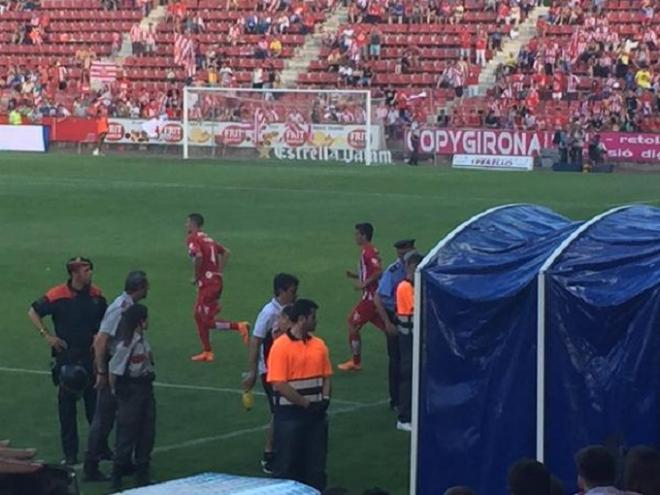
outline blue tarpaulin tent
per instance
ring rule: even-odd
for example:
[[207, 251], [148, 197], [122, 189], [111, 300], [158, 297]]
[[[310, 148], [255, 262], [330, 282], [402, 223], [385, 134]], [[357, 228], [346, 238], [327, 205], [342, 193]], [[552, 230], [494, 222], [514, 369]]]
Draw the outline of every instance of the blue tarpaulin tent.
[[573, 456], [578, 449], [590, 444], [606, 444], [619, 451], [637, 444], [660, 444], [658, 395], [660, 391], [660, 209], [646, 206], [630, 206], [612, 210], [584, 225], [549, 261], [544, 269], [545, 310], [543, 323], [546, 343], [545, 436], [544, 459], [549, 468], [562, 479], [568, 490], [575, 489], [576, 480]]
[[441, 241], [420, 266], [416, 275], [416, 293], [413, 422], [411, 462], [411, 493], [440, 495], [447, 487], [460, 484], [472, 486], [480, 494], [505, 495], [507, 467], [521, 457], [537, 457], [562, 479], [569, 491], [575, 488], [576, 473], [573, 458], [576, 451], [589, 444], [605, 444], [618, 451], [639, 443], [660, 445], [660, 209], [638, 205], [615, 208], [583, 224], [574, 223], [546, 209], [529, 205], [511, 205], [489, 210], [467, 221]]
[[537, 274], [546, 259], [579, 225], [545, 208], [531, 205], [510, 205], [490, 210], [467, 221], [448, 236], [427, 256], [418, 273], [417, 311], [421, 324], [421, 346], [416, 347], [415, 376], [414, 425], [412, 452], [412, 485], [417, 494], [440, 494], [452, 485], [469, 485], [481, 494], [506, 495], [506, 474], [509, 464], [522, 457], [534, 457], [536, 449], [536, 376]]

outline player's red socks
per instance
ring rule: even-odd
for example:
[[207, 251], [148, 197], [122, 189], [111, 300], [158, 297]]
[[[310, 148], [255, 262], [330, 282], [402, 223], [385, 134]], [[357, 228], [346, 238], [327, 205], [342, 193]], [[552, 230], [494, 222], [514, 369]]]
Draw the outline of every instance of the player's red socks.
[[357, 336], [349, 336], [349, 340], [352, 352], [352, 358], [355, 365], [361, 365], [361, 338], [358, 334]]

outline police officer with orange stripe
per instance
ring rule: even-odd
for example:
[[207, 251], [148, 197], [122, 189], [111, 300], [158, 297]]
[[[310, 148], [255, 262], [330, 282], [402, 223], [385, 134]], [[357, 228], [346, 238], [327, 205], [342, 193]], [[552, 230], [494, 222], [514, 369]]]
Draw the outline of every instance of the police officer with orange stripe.
[[[87, 420], [91, 423], [94, 415], [96, 400], [93, 377], [94, 373], [92, 344], [107, 306], [106, 301], [100, 289], [91, 284], [93, 269], [93, 263], [88, 258], [76, 257], [71, 259], [65, 264], [69, 277], [67, 282], [51, 288], [45, 295], [34, 302], [27, 315], [51, 348], [51, 353], [54, 359], [53, 368], [53, 381], [58, 388], [58, 404], [61, 440], [64, 457], [63, 463], [70, 465], [77, 464], [78, 445], [77, 418], [77, 400], [82, 397], [84, 401]], [[54, 328], [54, 335], [48, 330], [43, 320], [47, 316], [51, 317]], [[70, 373], [74, 377], [75, 387], [68, 382]]]
[[299, 299], [293, 306], [291, 317], [294, 325], [273, 343], [268, 360], [267, 381], [272, 384], [275, 392], [274, 433], [275, 456], [273, 466], [273, 477], [303, 482], [322, 491], [326, 484], [326, 465], [328, 438], [328, 424], [327, 413], [330, 397], [330, 378], [332, 371], [328, 349], [324, 341], [310, 334], [315, 330], [317, 305], [309, 299]]
[[414, 306], [414, 272], [423, 259], [423, 256], [415, 251], [410, 251], [404, 257], [406, 272], [406, 278], [397, 285], [396, 292], [396, 307], [397, 329], [399, 341], [400, 363], [398, 409], [399, 413], [397, 425], [397, 429], [404, 431], [411, 431], [412, 360], [413, 356], [413, 328]]

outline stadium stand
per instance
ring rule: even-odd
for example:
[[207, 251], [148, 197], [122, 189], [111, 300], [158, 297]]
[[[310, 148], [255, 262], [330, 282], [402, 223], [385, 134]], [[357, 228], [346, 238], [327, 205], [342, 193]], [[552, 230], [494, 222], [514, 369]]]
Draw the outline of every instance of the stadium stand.
[[[13, 97], [28, 118], [37, 118], [41, 115], [62, 116], [95, 114], [96, 109], [102, 102], [112, 115], [151, 117], [166, 110], [171, 119], [180, 116], [181, 99], [180, 90], [183, 84], [233, 86], [269, 83], [276, 86], [285, 62], [304, 41], [304, 35], [325, 19], [325, 13], [332, 7], [332, 3], [270, 2], [247, 0], [216, 2], [205, 0], [169, 3], [162, 17], [149, 15], [158, 10], [145, 3], [117, 3], [112, 0], [102, 2], [86, 0], [45, 0], [41, 5], [22, 2], [9, 4], [0, 15], [0, 72], [3, 82], [3, 104]], [[103, 56], [115, 75], [99, 88], [92, 88], [94, 65]], [[125, 35], [133, 46], [122, 50]]]
[[[373, 96], [384, 102], [374, 114], [390, 125], [408, 125], [412, 119], [431, 121], [443, 109], [439, 122], [456, 127], [481, 127], [549, 130], [575, 122], [594, 130], [660, 131], [660, 104], [655, 93], [660, 77], [658, 67], [660, 16], [653, 0], [554, 0], [547, 17], [538, 20], [537, 36], [497, 67], [495, 83], [484, 96], [471, 97], [468, 89], [479, 84], [480, 71], [499, 49], [506, 49], [511, 32], [535, 8], [535, 0], [430, 0], [421, 2], [364, 0], [347, 0], [342, 6], [329, 2], [293, 2], [286, 0], [181, 0], [164, 5], [128, 0], [4, 0], [0, 9], [0, 68], [3, 111], [11, 98], [28, 118], [95, 115], [102, 102], [113, 116], [150, 118], [164, 112], [171, 118], [180, 118], [182, 85], [282, 87], [280, 75], [313, 32], [323, 33], [319, 56], [296, 75], [298, 87], [370, 88]], [[112, 76], [97, 86], [91, 76], [101, 59]], [[345, 12], [337, 29], [317, 28], [339, 9]]]
[[577, 123], [583, 129], [596, 130], [660, 132], [660, 104], [656, 92], [660, 79], [658, 68], [659, 55], [660, 15], [652, 0], [599, 0], [580, 2], [562, 0], [552, 3], [548, 17], [540, 20], [537, 26], [538, 35], [517, 54], [498, 68], [495, 86], [484, 97], [467, 99], [454, 109], [453, 125], [460, 126], [551, 130]]

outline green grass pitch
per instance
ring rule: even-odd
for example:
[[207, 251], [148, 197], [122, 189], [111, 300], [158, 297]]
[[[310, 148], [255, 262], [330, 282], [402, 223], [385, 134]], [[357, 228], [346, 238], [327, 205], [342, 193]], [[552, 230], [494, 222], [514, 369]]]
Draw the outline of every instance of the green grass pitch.
[[[17, 445], [38, 447], [40, 458], [56, 462], [60, 455], [55, 390], [46, 374], [9, 371], [13, 369], [48, 371], [49, 350], [25, 317], [29, 304], [51, 286], [65, 280], [64, 260], [78, 254], [91, 257], [96, 264], [95, 281], [111, 300], [120, 292], [125, 274], [136, 267], [147, 271], [151, 280], [149, 333], [154, 348], [158, 382], [184, 386], [156, 388], [158, 408], [157, 441], [153, 462], [154, 477], [164, 480], [209, 470], [246, 475], [259, 475], [267, 409], [261, 396], [250, 413], [242, 410], [238, 389], [247, 354], [237, 334], [214, 334], [215, 363], [193, 364], [188, 358], [199, 349], [191, 314], [194, 292], [189, 283], [191, 268], [185, 249], [184, 219], [194, 210], [205, 214], [207, 232], [231, 248], [233, 255], [225, 275], [224, 317], [252, 320], [270, 296], [272, 276], [281, 270], [297, 274], [301, 280], [300, 294], [320, 303], [318, 334], [329, 344], [334, 365], [348, 357], [345, 317], [358, 296], [343, 272], [356, 267], [359, 249], [353, 244], [353, 224], [368, 220], [376, 226], [375, 241], [386, 264], [393, 260], [393, 240], [414, 236], [420, 249], [427, 251], [447, 232], [472, 215], [492, 206], [516, 202], [530, 202], [546, 205], [574, 219], [586, 219], [612, 206], [639, 201], [660, 204], [660, 175], [628, 174], [604, 175], [464, 172], [430, 168], [341, 166], [335, 165], [219, 163], [204, 161], [185, 163], [177, 159], [0, 154], [0, 307], [3, 315], [0, 345], [0, 437], [11, 437]], [[386, 354], [383, 336], [373, 327], [364, 328], [364, 371], [356, 375], [335, 374], [328, 467], [330, 485], [345, 486], [357, 494], [376, 484], [396, 495], [407, 493], [409, 436], [394, 429], [396, 417], [387, 407]], [[105, 493], [107, 485], [82, 485], [85, 494]], [[81, 458], [87, 431], [81, 429]]]

